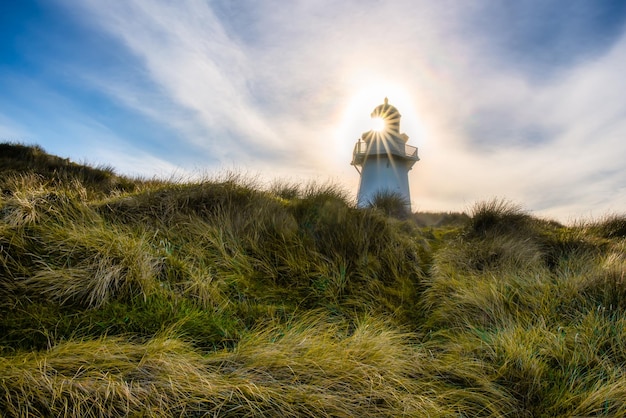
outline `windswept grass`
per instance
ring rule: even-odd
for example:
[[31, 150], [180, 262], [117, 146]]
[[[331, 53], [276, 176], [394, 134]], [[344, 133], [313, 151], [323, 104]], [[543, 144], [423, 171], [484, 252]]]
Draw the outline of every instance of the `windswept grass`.
[[589, 224], [587, 228], [591, 233], [596, 234], [604, 238], [626, 238], [626, 215], [621, 215], [613, 214], [607, 216], [600, 220]]
[[234, 173], [192, 182], [126, 179], [108, 169], [84, 167], [47, 154], [41, 148], [1, 143], [0, 212], [0, 406], [3, 416], [231, 416], [342, 417], [421, 416], [440, 417], [621, 416], [626, 414], [626, 316], [624, 215], [615, 215], [570, 226], [533, 217], [516, 204], [500, 199], [477, 203], [469, 214], [398, 213], [400, 202], [383, 198], [373, 208], [357, 209], [347, 193], [336, 185], [275, 183], [267, 188]]
[[[336, 319], [331, 322], [322, 314], [309, 313], [296, 321], [270, 323], [246, 333], [235, 349], [203, 354], [174, 335], [160, 335], [142, 343], [120, 338], [104, 337], [97, 340], [78, 340], [61, 343], [45, 351], [10, 355], [0, 360], [0, 406], [7, 416], [98, 416], [146, 414], [157, 416], [185, 415], [318, 417], [357, 416], [373, 417], [402, 415], [443, 417], [457, 414], [505, 416], [502, 410], [513, 406], [507, 394], [488, 382], [480, 364], [465, 364], [458, 359], [436, 358], [416, 341], [416, 335], [400, 331], [390, 324], [366, 317], [351, 321]], [[461, 388], [453, 379], [465, 379], [466, 388]]]
[[[514, 400], [513, 416], [620, 416], [625, 413], [621, 389], [623, 382], [623, 336], [624, 300], [624, 240], [609, 241], [607, 233], [600, 236], [589, 234], [585, 225], [567, 228], [557, 224], [532, 218], [515, 205], [497, 200], [478, 205], [464, 232], [437, 253], [422, 298], [423, 307], [428, 313], [425, 323], [437, 345], [444, 347], [459, 343], [477, 359], [493, 368], [492, 382], [503, 388]], [[601, 387], [603, 396], [596, 396]]]

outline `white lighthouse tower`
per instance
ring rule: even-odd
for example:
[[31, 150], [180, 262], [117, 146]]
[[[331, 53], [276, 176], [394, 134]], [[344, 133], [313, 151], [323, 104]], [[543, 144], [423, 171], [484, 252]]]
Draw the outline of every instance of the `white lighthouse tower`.
[[360, 175], [360, 183], [357, 198], [357, 207], [364, 207], [370, 205], [379, 194], [394, 194], [400, 197], [410, 210], [410, 195], [408, 177], [408, 172], [419, 159], [416, 147], [407, 145], [408, 136], [400, 131], [400, 114], [396, 108], [388, 103], [388, 99], [384, 98], [384, 103], [374, 109], [371, 116], [380, 122], [380, 129], [372, 130], [364, 133], [355, 145], [351, 164], [356, 168]]

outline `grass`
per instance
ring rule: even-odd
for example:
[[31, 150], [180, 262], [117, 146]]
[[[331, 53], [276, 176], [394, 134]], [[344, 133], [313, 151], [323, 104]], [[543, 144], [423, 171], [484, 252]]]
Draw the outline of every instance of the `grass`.
[[626, 414], [626, 316], [624, 216], [615, 214], [570, 226], [532, 217], [518, 205], [499, 199], [477, 203], [469, 214], [399, 213], [397, 200], [388, 199], [371, 208], [357, 209], [344, 190], [332, 184], [275, 184], [265, 187], [233, 173], [192, 183], [122, 178], [109, 169], [89, 168], [46, 154], [41, 148], [2, 143], [0, 213], [0, 409], [4, 416], [131, 416], [336, 417], [427, 416], [436, 417], [621, 416]]

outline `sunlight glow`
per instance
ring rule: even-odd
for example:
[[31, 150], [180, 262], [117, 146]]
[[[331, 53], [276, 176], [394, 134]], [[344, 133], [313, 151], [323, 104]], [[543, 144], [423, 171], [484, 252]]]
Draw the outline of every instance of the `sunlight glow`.
[[423, 137], [422, 133], [423, 129], [417, 109], [414, 95], [401, 80], [390, 81], [386, 75], [367, 73], [357, 70], [349, 71], [349, 76], [345, 77], [351, 82], [346, 87], [346, 100], [343, 113], [340, 117], [340, 121], [336, 126], [335, 135], [337, 142], [338, 152], [344, 151], [349, 154], [352, 150], [352, 145], [365, 131], [373, 129], [371, 113], [375, 107], [383, 103], [385, 97], [389, 97], [389, 103], [397, 108], [402, 116], [400, 130], [407, 133], [411, 139], [412, 143], [420, 143]]
[[[347, 68], [345, 75], [346, 83], [341, 95], [342, 103], [337, 106], [342, 111], [337, 114], [337, 119], [332, 133], [333, 141], [330, 145], [332, 150], [331, 157], [338, 166], [344, 163], [346, 172], [354, 169], [346, 163], [352, 160], [352, 154], [355, 144], [364, 133], [375, 129], [373, 125], [374, 121], [371, 114], [374, 109], [384, 102], [385, 97], [389, 98], [389, 103], [398, 109], [402, 116], [400, 127], [401, 133], [406, 133], [409, 137], [410, 144], [418, 147], [423, 145], [423, 128], [418, 110], [416, 92], [410, 89], [411, 82], [400, 78], [391, 81], [387, 74], [378, 74], [362, 70], [362, 68]], [[385, 132], [384, 128], [381, 133]]]
[[371, 128], [373, 131], [382, 132], [385, 128], [385, 124], [386, 126], [384, 119], [380, 117], [376, 117], [371, 119]]

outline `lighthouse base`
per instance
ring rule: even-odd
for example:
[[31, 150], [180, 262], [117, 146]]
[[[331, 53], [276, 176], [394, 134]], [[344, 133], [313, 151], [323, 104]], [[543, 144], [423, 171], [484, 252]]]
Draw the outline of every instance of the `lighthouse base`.
[[404, 161], [391, 160], [385, 156], [370, 156], [367, 162], [362, 168], [357, 203], [357, 207], [367, 207], [372, 205], [377, 197], [383, 195], [395, 195], [405, 202], [409, 211], [411, 204], [408, 177], [408, 172], [412, 165]]

